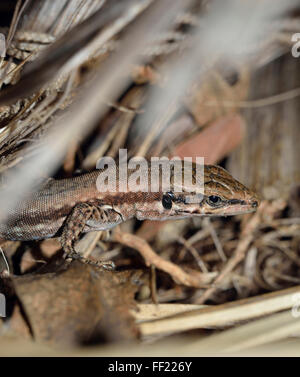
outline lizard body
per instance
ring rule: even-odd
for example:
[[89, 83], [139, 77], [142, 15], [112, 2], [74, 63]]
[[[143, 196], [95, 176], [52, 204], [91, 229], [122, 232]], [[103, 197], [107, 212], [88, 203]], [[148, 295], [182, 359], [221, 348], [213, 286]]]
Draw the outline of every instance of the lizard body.
[[52, 180], [26, 200], [19, 203], [9, 216], [5, 224], [0, 224], [0, 237], [9, 240], [36, 240], [60, 236], [65, 255], [74, 254], [73, 244], [81, 233], [98, 230], [107, 230], [131, 218], [157, 220], [184, 218], [196, 216], [223, 216], [247, 213], [255, 211], [259, 203], [256, 194], [234, 179], [227, 171], [220, 167], [212, 165], [204, 165], [204, 197], [200, 202], [190, 203], [186, 198], [191, 195], [190, 187], [183, 187], [183, 192], [164, 192], [160, 189], [156, 192], [99, 192], [96, 184], [99, 174], [99, 170], [72, 178], [59, 180]]

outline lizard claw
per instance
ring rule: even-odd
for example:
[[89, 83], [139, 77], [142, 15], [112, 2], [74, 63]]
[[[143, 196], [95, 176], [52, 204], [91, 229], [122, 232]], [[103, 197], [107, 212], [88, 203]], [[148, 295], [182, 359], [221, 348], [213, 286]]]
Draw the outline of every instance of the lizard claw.
[[116, 267], [114, 262], [110, 261], [105, 262], [97, 261], [92, 261], [91, 259], [87, 258], [86, 258], [75, 252], [69, 254], [66, 259], [68, 261], [76, 260], [80, 260], [82, 263], [94, 266], [95, 267], [102, 268], [109, 271], [115, 270]]

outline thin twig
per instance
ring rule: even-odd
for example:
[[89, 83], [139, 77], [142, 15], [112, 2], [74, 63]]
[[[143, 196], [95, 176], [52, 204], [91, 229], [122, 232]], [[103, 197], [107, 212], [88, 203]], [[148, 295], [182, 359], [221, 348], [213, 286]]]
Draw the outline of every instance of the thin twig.
[[158, 305], [157, 287], [156, 284], [156, 270], [154, 265], [152, 263], [151, 268], [150, 280], [151, 290], [151, 297], [154, 304]]
[[21, 8], [21, 6], [22, 0], [18, 0], [18, 1], [15, 8], [12, 21], [11, 22], [7, 38], [7, 42], [6, 49], [8, 49], [12, 40], [14, 36], [21, 16], [29, 2], [29, 0], [25, 0], [25, 1]]
[[0, 274], [3, 275], [8, 275], [6, 276], [10, 275], [10, 268], [5, 255], [1, 247], [0, 248], [0, 257], [3, 262], [4, 266], [3, 267], [0, 271]]
[[178, 240], [188, 251], [192, 254], [201, 270], [203, 273], [207, 273], [209, 272], [206, 266], [196, 249], [187, 241], [182, 237], [179, 237]]
[[159, 269], [167, 273], [177, 282], [184, 285], [198, 288], [204, 286], [200, 272], [197, 277], [196, 277], [183, 271], [180, 267], [170, 262], [165, 260], [156, 254], [152, 249], [148, 243], [144, 240], [134, 235], [128, 233], [124, 233], [117, 229], [112, 233], [112, 240], [114, 241], [135, 249], [142, 255], [145, 260], [147, 266], [150, 266], [152, 264]]
[[243, 101], [231, 101], [227, 100], [223, 101], [210, 101], [202, 104], [205, 106], [212, 107], [217, 107], [221, 106], [226, 107], [249, 108], [257, 108], [266, 106], [273, 105], [295, 98], [300, 95], [300, 88], [296, 88], [289, 91], [276, 95], [255, 100]]
[[222, 261], [225, 262], [227, 261], [227, 258], [223, 250], [223, 248], [216, 232], [214, 228], [211, 223], [210, 219], [208, 218], [204, 218], [203, 221], [204, 224], [208, 229], [212, 238], [218, 253]]
[[228, 261], [219, 275], [214, 282], [214, 287], [207, 289], [204, 293], [196, 302], [198, 304], [202, 304], [214, 294], [217, 290], [220, 284], [230, 273], [244, 258], [249, 246], [254, 238], [254, 229], [258, 226], [260, 219], [261, 215], [267, 204], [266, 202], [263, 202], [256, 213], [252, 217], [245, 227], [244, 231], [242, 233], [241, 238], [237, 247], [232, 257]]

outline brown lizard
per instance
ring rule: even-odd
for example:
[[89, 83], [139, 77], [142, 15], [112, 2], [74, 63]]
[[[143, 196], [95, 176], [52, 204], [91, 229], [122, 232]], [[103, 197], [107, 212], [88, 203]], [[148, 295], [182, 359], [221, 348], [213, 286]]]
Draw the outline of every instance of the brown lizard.
[[[37, 240], [60, 236], [65, 257], [81, 258], [74, 250], [74, 243], [79, 237], [81, 233], [98, 230], [108, 230], [131, 218], [157, 220], [184, 218], [196, 216], [223, 216], [241, 214], [255, 211], [260, 202], [257, 195], [233, 178], [227, 171], [220, 167], [212, 165], [204, 165], [204, 196], [200, 202], [192, 203], [187, 198], [191, 196], [190, 187], [183, 187], [183, 192], [164, 192], [160, 190], [156, 192], [99, 192], [96, 183], [100, 171], [98, 170], [72, 178], [59, 180], [51, 180], [47, 184], [24, 201], [19, 203], [9, 216], [5, 224], [0, 224], [0, 237], [7, 240]], [[171, 181], [175, 178], [171, 175]]]

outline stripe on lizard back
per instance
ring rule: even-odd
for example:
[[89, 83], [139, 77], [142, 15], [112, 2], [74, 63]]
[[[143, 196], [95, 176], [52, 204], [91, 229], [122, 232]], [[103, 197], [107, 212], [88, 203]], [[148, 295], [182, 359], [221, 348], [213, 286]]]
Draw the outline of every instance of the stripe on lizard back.
[[[101, 170], [98, 170], [72, 178], [59, 180], [52, 180], [43, 186], [28, 199], [19, 203], [16, 208], [12, 210], [6, 224], [0, 224], [0, 237], [12, 240], [23, 240], [42, 239], [57, 236], [62, 229], [67, 218], [76, 206], [82, 203], [86, 203], [97, 208], [104, 208], [108, 215], [108, 220], [104, 223], [103, 218], [89, 219], [83, 232], [108, 228], [133, 217], [140, 219], [161, 220], [199, 216], [223, 216], [251, 212], [255, 210], [259, 202], [257, 195], [237, 181], [225, 170], [217, 166], [207, 165], [204, 169], [204, 197], [200, 202], [190, 203], [187, 199], [194, 195], [189, 186], [183, 186], [183, 192], [162, 192], [160, 180], [160, 192], [101, 192], [97, 190], [96, 182]], [[151, 175], [148, 170], [147, 184], [151, 183]], [[174, 173], [171, 173], [171, 182], [174, 181]], [[196, 166], [192, 165], [194, 174]], [[195, 183], [195, 174], [192, 179]], [[184, 174], [182, 170], [180, 174]]]

